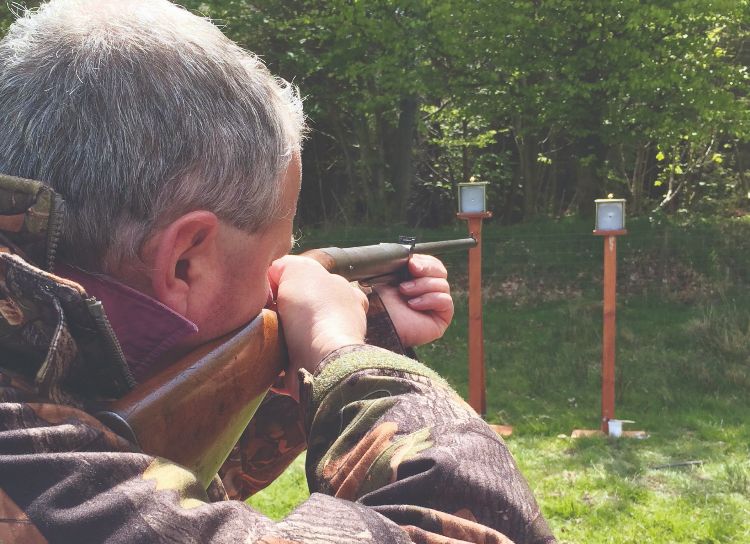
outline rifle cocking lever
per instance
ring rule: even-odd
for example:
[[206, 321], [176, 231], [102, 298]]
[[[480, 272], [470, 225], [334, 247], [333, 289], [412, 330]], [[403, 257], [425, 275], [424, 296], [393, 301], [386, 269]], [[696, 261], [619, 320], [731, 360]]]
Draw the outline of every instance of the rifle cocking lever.
[[399, 235], [398, 242], [399, 244], [406, 245], [410, 246], [410, 253], [413, 253], [416, 242], [416, 237], [413, 236]]

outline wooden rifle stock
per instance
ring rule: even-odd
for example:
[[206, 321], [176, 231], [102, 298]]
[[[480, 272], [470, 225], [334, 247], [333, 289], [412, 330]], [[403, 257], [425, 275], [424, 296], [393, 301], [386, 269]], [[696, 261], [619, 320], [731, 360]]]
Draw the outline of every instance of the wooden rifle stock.
[[270, 387], [286, 365], [286, 349], [278, 326], [277, 313], [264, 309], [259, 316], [239, 331], [205, 344], [151, 378], [97, 414], [98, 418], [115, 431], [139, 445], [144, 452], [169, 459], [186, 467], [195, 473], [204, 488], [208, 486], [240, 437]]
[[[287, 365], [286, 349], [275, 312], [264, 309], [260, 315], [244, 328], [203, 345], [138, 386], [124, 397], [110, 403], [95, 415], [117, 433], [135, 443], [147, 454], [162, 457], [183, 465], [194, 473], [204, 488], [208, 486], [240, 437], [270, 387]], [[318, 261], [330, 272], [339, 274], [352, 281], [359, 280], [370, 284], [387, 282], [397, 278], [413, 253], [437, 254], [474, 247], [477, 240], [470, 238], [420, 244], [383, 244], [346, 248], [330, 248], [308, 251], [304, 255]]]

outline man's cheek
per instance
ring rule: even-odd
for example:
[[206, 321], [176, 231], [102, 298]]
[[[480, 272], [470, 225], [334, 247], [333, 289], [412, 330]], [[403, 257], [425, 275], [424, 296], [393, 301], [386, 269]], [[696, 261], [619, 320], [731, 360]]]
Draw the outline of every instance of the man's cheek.
[[273, 303], [273, 295], [267, 282], [263, 282], [263, 284], [247, 290], [243, 293], [238, 292], [230, 299], [230, 303], [234, 305], [237, 314], [241, 316], [244, 322], [249, 322], [257, 316], [263, 308], [269, 307], [269, 304]]

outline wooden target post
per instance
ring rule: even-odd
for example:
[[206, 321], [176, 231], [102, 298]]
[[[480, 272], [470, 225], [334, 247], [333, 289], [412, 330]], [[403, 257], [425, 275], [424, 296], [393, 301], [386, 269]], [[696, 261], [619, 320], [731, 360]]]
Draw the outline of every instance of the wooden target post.
[[616, 284], [617, 262], [617, 237], [627, 234], [626, 229], [611, 231], [594, 230], [594, 234], [603, 237], [604, 243], [603, 286], [603, 325], [602, 348], [602, 379], [601, 418], [600, 427], [603, 432], [608, 433], [608, 421], [615, 418], [615, 348], [616, 326]]
[[[487, 182], [478, 182], [472, 177], [470, 181], [458, 184], [458, 197], [459, 209], [458, 218], [467, 221], [469, 233], [477, 242], [476, 246], [469, 250], [469, 321], [468, 325], [469, 347], [469, 405], [482, 417], [486, 417], [486, 391], [482, 305], [482, 228], [483, 220], [492, 217], [492, 213], [487, 210]], [[513, 431], [512, 426], [502, 425], [489, 425], [493, 430], [502, 436], [510, 436]]]
[[469, 404], [477, 413], [484, 417], [486, 413], [486, 392], [484, 354], [482, 303], [482, 281], [481, 277], [482, 257], [482, 243], [481, 236], [483, 220], [492, 216], [490, 211], [471, 213], [459, 213], [458, 218], [468, 221], [469, 234], [477, 240], [477, 245], [469, 251], [469, 360]]
[[600, 428], [592, 430], [573, 430], [572, 437], [580, 437], [607, 434], [616, 437], [620, 436], [642, 438], [648, 435], [643, 431], [622, 431], [622, 423], [633, 423], [628, 420], [619, 420], [615, 418], [615, 352], [616, 324], [616, 286], [617, 264], [617, 238], [627, 234], [625, 227], [625, 199], [613, 199], [610, 194], [607, 199], [599, 199], [595, 200], [596, 210], [596, 227], [593, 234], [603, 237], [604, 244], [603, 267], [603, 322], [601, 370], [602, 378], [601, 409]]

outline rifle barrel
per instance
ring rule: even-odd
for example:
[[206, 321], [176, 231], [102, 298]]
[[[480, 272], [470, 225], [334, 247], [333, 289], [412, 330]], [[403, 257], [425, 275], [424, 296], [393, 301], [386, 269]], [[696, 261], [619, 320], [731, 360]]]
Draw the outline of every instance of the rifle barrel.
[[469, 249], [475, 247], [478, 241], [474, 238], [465, 238], [463, 239], [449, 240], [419, 243], [415, 244], [412, 253], [434, 255], [440, 254], [448, 252]]
[[454, 251], [468, 249], [477, 246], [477, 241], [473, 238], [421, 243], [417, 244], [383, 243], [373, 245], [344, 248], [332, 247], [313, 250], [303, 253], [307, 256], [313, 258], [322, 264], [329, 272], [340, 275], [351, 281], [364, 281], [368, 283], [382, 283], [395, 280], [394, 275], [405, 268], [411, 255], [416, 253], [436, 255]]

